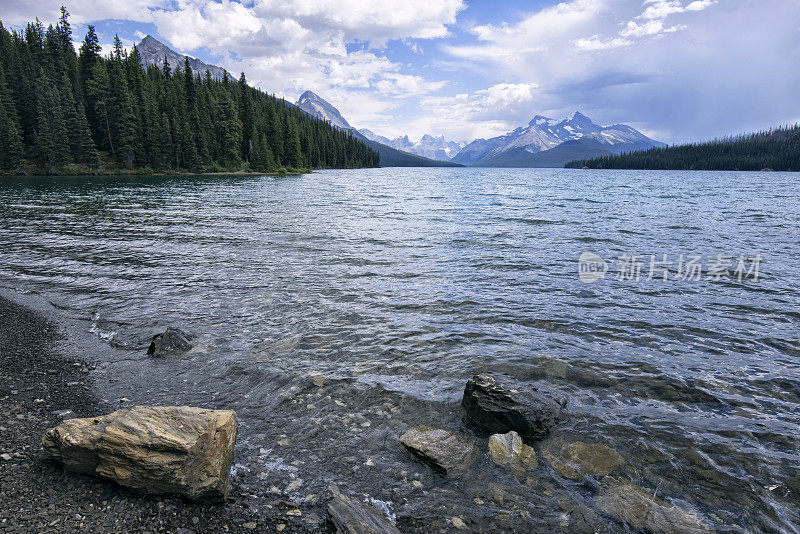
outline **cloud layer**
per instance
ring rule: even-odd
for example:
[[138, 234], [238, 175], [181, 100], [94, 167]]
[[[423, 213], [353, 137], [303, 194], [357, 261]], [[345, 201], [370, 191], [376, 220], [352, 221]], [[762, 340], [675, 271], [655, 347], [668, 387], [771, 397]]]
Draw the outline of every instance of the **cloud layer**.
[[[75, 23], [102, 21], [99, 28], [133, 42], [141, 29], [156, 33], [178, 50], [221, 65], [233, 72], [245, 71], [251, 83], [291, 99], [310, 88], [337, 106], [351, 123], [385, 135], [443, 133], [449, 138], [464, 139], [501, 133], [528, 122], [534, 114], [565, 115], [578, 108], [601, 122], [628, 122], [665, 141], [693, 140], [759, 128], [800, 119], [800, 74], [796, 68], [800, 54], [800, 2], [778, 0], [561, 0], [530, 9], [525, 1], [497, 0], [491, 3], [463, 0], [241, 0], [128, 0], [124, 2], [77, 0], [68, 4]], [[36, 16], [46, 22], [55, 21], [61, 1], [5, 0], [3, 22], [15, 26]]]

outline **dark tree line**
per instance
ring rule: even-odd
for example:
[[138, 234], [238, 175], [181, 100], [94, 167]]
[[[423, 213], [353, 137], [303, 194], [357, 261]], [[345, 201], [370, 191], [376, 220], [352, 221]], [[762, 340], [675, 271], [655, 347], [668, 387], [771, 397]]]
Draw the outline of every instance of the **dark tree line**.
[[709, 142], [651, 149], [618, 155], [600, 157], [588, 160], [574, 161], [565, 164], [566, 168], [627, 169], [717, 170], [727, 170], [756, 171], [766, 169], [781, 171], [800, 171], [800, 124], [792, 127], [783, 127], [763, 132], [726, 138]]
[[62, 7], [60, 23], [46, 28], [38, 21], [28, 24], [23, 32], [9, 31], [0, 23], [0, 168], [10, 172], [33, 164], [38, 172], [52, 174], [71, 168], [95, 170], [104, 163], [123, 169], [144, 169], [194, 172], [247, 169], [268, 172], [283, 168], [350, 168], [379, 166], [379, 155], [350, 134], [338, 130], [275, 97], [247, 85], [243, 72], [239, 80], [213, 80], [209, 73], [193, 73], [186, 59], [183, 65], [143, 68], [135, 46], [129, 55], [116, 37], [113, 52], [104, 58], [93, 25], [89, 28], [78, 53], [74, 50], [67, 10]]

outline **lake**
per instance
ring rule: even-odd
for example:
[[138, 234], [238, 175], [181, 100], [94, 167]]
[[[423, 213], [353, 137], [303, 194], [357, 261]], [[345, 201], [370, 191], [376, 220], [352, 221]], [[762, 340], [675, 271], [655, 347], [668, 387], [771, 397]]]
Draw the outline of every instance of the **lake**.
[[[387, 169], [318, 171], [300, 176], [25, 178], [0, 177], [0, 285], [44, 298], [91, 335], [93, 349], [79, 355], [97, 363], [93, 376], [98, 394], [113, 408], [134, 404], [191, 404], [236, 410], [241, 424], [234, 476], [299, 502], [320, 495], [331, 482], [372, 495], [405, 529], [422, 531], [433, 520], [456, 515], [477, 529], [594, 531], [619, 525], [595, 505], [604, 479], [569, 480], [556, 475], [540, 452], [573, 441], [606, 443], [625, 457], [625, 465], [612, 476], [630, 481], [720, 530], [800, 531], [800, 260], [800, 181], [795, 173], [596, 171], [556, 169]], [[466, 379], [479, 372], [501, 373], [531, 384], [546, 383], [569, 397], [568, 414], [548, 439], [536, 443], [540, 466], [521, 477], [483, 458], [459, 477], [439, 477], [401, 448], [396, 438], [408, 427], [422, 423], [452, 430], [486, 450], [486, 440], [464, 425], [459, 403]], [[144, 355], [151, 336], [171, 324], [193, 335], [193, 351], [175, 358], [153, 359]]]

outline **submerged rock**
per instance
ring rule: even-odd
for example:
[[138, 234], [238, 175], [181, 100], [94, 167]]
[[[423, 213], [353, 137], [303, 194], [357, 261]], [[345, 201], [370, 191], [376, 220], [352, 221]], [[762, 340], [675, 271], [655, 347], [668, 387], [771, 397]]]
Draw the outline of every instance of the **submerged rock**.
[[418, 426], [406, 431], [400, 438], [401, 443], [413, 453], [427, 463], [435, 470], [444, 474], [451, 474], [460, 472], [473, 463], [478, 455], [478, 449], [473, 445], [468, 443], [449, 431], [422, 426]]
[[603, 490], [596, 499], [596, 505], [598, 509], [637, 530], [652, 532], [658, 534], [688, 534], [713, 532], [713, 529], [696, 514], [685, 510], [673, 504], [669, 504], [654, 496], [650, 491], [626, 481], [614, 480], [604, 485]]
[[538, 465], [536, 454], [533, 448], [523, 443], [522, 439], [517, 432], [512, 431], [505, 434], [494, 434], [489, 439], [488, 445], [490, 457], [495, 464], [508, 467], [517, 473], [521, 473], [528, 469], [535, 469]]
[[232, 462], [237, 429], [235, 412], [227, 410], [209, 410], [191, 407], [136, 407], [93, 418], [70, 419], [47, 431], [42, 441], [44, 451], [64, 464], [66, 469], [74, 472], [108, 478], [122, 485], [141, 492], [159, 494], [181, 494], [192, 500], [205, 501], [219, 501], [227, 499], [229, 470]]
[[168, 327], [166, 331], [162, 333], [154, 335], [148, 348], [147, 353], [149, 355], [159, 357], [177, 353], [186, 352], [192, 348], [187, 335], [179, 329]]
[[541, 450], [543, 455], [558, 474], [563, 477], [575, 480], [580, 480], [587, 474], [597, 477], [607, 475], [626, 464], [624, 458], [617, 452], [606, 445], [599, 443], [590, 444], [583, 442], [574, 442], [562, 447], [552, 445]]
[[566, 401], [547, 391], [531, 386], [524, 389], [512, 389], [501, 384], [493, 377], [488, 375], [476, 375], [467, 382], [462, 399], [462, 405], [467, 413], [467, 421], [482, 430], [491, 433], [505, 433], [513, 430], [519, 433], [523, 438], [536, 439], [543, 437], [557, 422]]
[[350, 498], [342, 494], [334, 485], [329, 488], [331, 496], [327, 506], [328, 521], [334, 528], [337, 533], [348, 534], [399, 534], [400, 532], [395, 525], [390, 522], [388, 518], [373, 506]]

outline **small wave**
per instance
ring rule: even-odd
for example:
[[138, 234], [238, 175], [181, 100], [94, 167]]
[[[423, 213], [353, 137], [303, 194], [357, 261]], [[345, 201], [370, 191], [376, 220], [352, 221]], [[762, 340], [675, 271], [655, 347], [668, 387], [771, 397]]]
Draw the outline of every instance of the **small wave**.
[[498, 220], [509, 222], [513, 222], [526, 224], [538, 226], [543, 225], [556, 225], [567, 224], [567, 221], [557, 221], [542, 219], [531, 218], [517, 217], [503, 217]]
[[101, 319], [99, 313], [95, 313], [89, 331], [93, 334], [97, 336], [104, 341], [109, 342], [117, 334], [117, 330], [101, 326], [101, 322], [106, 322]]

